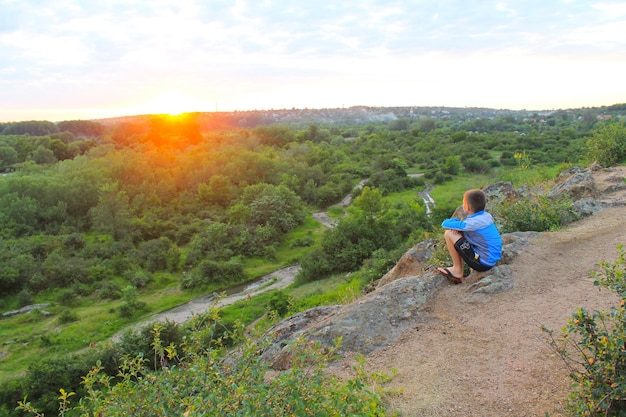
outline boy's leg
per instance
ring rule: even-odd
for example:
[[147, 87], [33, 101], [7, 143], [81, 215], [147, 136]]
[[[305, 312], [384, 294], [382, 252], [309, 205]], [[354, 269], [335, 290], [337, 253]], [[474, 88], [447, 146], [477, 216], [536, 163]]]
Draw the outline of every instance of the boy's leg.
[[[463, 236], [462, 232], [455, 230], [450, 229], [446, 229], [444, 235], [444, 236], [448, 250], [452, 259], [453, 264], [451, 267], [445, 268], [455, 277], [463, 280], [463, 259], [455, 247], [455, 243]], [[445, 274], [444, 268], [438, 268], [440, 272]]]

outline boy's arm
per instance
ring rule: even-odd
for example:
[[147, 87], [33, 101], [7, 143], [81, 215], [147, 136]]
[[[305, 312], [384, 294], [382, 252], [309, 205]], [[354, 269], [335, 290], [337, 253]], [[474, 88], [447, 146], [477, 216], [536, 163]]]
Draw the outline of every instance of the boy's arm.
[[464, 220], [453, 218], [447, 219], [442, 223], [442, 227], [446, 229], [451, 229], [463, 231], [473, 231], [481, 229], [489, 225], [492, 221], [491, 215], [483, 214], [481, 215], [476, 215], [468, 217]]
[[459, 231], [467, 230], [467, 224], [465, 221], [455, 218], [451, 218], [444, 220], [442, 223], [442, 227], [446, 229], [461, 230]]

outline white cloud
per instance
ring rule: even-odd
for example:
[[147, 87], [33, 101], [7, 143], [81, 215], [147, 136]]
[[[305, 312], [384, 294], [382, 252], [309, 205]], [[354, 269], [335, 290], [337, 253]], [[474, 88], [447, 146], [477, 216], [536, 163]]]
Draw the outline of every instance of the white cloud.
[[87, 105], [101, 108], [115, 101], [138, 102], [161, 89], [186, 93], [226, 109], [227, 103], [242, 110], [244, 105], [256, 107], [324, 106], [360, 104], [379, 105], [474, 105], [509, 106], [536, 107], [536, 103], [570, 103], [603, 93], [608, 100], [626, 92], [614, 79], [612, 93], [596, 73], [607, 74], [618, 79], [626, 61], [623, 29], [626, 25], [626, 4], [606, 2], [593, 3], [570, 0], [549, 1], [531, 0], [522, 8], [517, 1], [465, 2], [454, 0], [439, 2], [372, 0], [324, 4], [289, 0], [244, 1], [196, 0], [109, 0], [98, 4], [77, 0], [58, 0], [53, 7], [42, 7], [36, 0], [0, 1], [0, 84], [4, 95], [0, 96], [0, 110], [36, 101], [33, 106], [57, 106], [67, 102], [71, 109]]

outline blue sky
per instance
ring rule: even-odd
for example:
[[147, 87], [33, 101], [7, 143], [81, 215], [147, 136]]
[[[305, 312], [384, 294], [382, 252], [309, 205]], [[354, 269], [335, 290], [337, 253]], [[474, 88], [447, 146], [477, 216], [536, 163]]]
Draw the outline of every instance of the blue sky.
[[157, 112], [249, 110], [279, 108], [328, 108], [357, 105], [380, 106], [434, 106], [483, 107], [538, 110], [606, 105], [626, 102], [626, 1], [561, 0], [496, 1], [482, 0], [405, 1], [355, 0], [332, 1], [274, 0], [54, 0], [0, 0], [0, 121], [85, 119]]

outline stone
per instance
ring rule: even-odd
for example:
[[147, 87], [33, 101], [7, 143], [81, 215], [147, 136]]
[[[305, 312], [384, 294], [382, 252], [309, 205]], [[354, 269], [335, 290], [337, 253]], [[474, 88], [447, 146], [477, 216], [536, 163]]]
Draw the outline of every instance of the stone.
[[559, 177], [559, 182], [547, 192], [549, 198], [556, 198], [565, 195], [572, 198], [574, 200], [578, 200], [589, 197], [594, 198], [596, 197], [596, 192], [593, 179], [591, 174], [591, 170], [587, 169], [582, 169], [575, 167], [573, 167], [568, 170], [563, 172]]
[[427, 240], [420, 242], [404, 254], [393, 268], [377, 281], [374, 288], [379, 288], [400, 278], [418, 275], [424, 271], [426, 266], [426, 262], [431, 258], [436, 249], [436, 242], [432, 239], [427, 239]]

